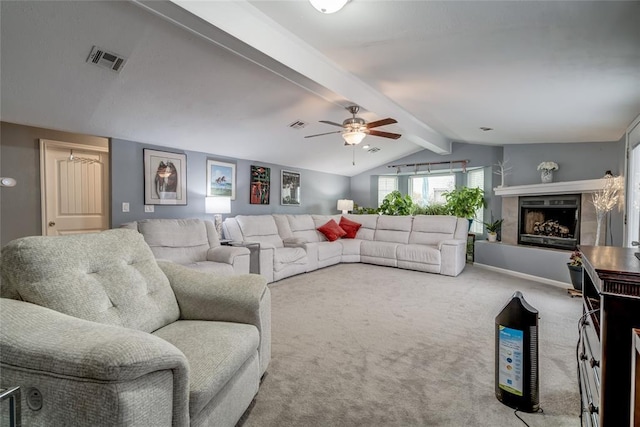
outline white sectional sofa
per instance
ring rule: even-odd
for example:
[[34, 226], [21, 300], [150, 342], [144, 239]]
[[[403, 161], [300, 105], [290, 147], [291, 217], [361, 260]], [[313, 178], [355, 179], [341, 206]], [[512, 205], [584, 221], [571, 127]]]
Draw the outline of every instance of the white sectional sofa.
[[425, 215], [415, 216], [343, 215], [347, 219], [361, 224], [354, 238], [340, 238], [331, 242], [317, 229], [332, 220], [339, 224], [342, 215], [294, 215], [274, 214], [270, 215], [240, 215], [224, 220], [223, 227], [225, 237], [234, 241], [257, 242], [261, 244], [260, 259], [260, 272], [270, 283], [290, 276], [343, 262], [358, 262], [457, 276], [464, 268], [466, 260], [466, 245], [468, 229], [468, 220], [451, 216], [437, 216]]

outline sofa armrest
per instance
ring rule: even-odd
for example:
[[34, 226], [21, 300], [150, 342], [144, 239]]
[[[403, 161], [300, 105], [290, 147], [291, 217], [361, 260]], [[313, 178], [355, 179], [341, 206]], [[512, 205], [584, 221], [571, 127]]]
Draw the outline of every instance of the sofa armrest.
[[243, 247], [227, 246], [217, 246], [219, 247], [210, 248], [207, 253], [207, 261], [211, 261], [229, 264], [233, 265], [236, 257], [241, 256], [248, 256], [250, 253], [249, 249]]
[[174, 263], [158, 262], [158, 264], [169, 279], [180, 308], [181, 319], [194, 320], [227, 321], [251, 324], [259, 326], [260, 320], [258, 315], [260, 302], [264, 294], [269, 291], [266, 285], [266, 280], [260, 275], [249, 274], [233, 276], [218, 276], [208, 273], [200, 272]]
[[[71, 387], [66, 393], [73, 394], [73, 384], [98, 383], [103, 387], [117, 388], [128, 382], [138, 381], [144, 376], [161, 371], [171, 371], [173, 402], [149, 402], [150, 407], [173, 405], [173, 424], [185, 426], [189, 424], [188, 408], [177, 409], [188, 400], [189, 389], [188, 374], [188, 363], [184, 354], [171, 344], [148, 333], [116, 326], [97, 323], [77, 318], [43, 307], [22, 301], [0, 298], [0, 349], [5, 380], [10, 375], [19, 378], [29, 378], [29, 382], [46, 386], [58, 381], [58, 387]], [[91, 405], [90, 398], [82, 404]], [[95, 405], [102, 405], [97, 400]]]
[[441, 252], [441, 269], [440, 274], [451, 276], [456, 276], [462, 272], [466, 264], [466, 240], [456, 239], [449, 239], [441, 242], [438, 246]]
[[283, 243], [285, 247], [300, 247], [305, 248], [307, 242], [304, 240], [305, 239], [292, 237], [293, 238], [287, 238], [283, 239]]
[[267, 281], [263, 276], [255, 274], [246, 274], [234, 276], [218, 276], [193, 270], [177, 264], [164, 262], [157, 262], [168, 278], [176, 296], [180, 309], [180, 319], [196, 320], [225, 321], [255, 325], [260, 332], [260, 348], [259, 346], [261, 373], [265, 372], [270, 359], [271, 349], [271, 306], [270, 291], [267, 285]]
[[442, 250], [444, 245], [457, 247], [458, 246], [462, 246], [466, 248], [466, 243], [468, 243], [464, 240], [456, 239], [449, 239], [441, 241], [437, 245], [439, 250]]

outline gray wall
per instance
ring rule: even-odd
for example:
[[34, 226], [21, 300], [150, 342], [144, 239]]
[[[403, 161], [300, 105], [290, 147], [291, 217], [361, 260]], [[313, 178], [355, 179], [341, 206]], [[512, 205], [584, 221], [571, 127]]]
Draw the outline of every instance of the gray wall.
[[506, 145], [504, 149], [504, 157], [507, 161], [507, 165], [513, 168], [505, 180], [506, 185], [510, 186], [540, 183], [540, 173], [537, 169], [537, 165], [545, 161], [554, 161], [559, 165], [559, 169], [554, 171], [553, 182], [595, 179], [603, 177], [607, 170], [611, 170], [614, 175], [620, 175], [624, 170], [619, 160], [624, 159], [624, 144], [622, 140], [617, 142], [577, 143], [538, 144], [528, 144]]
[[[330, 214], [338, 213], [336, 207], [337, 199], [350, 197], [349, 177], [281, 166], [257, 161], [231, 159], [200, 152], [186, 151], [116, 139], [111, 140], [112, 177], [112, 223], [115, 228], [126, 222], [148, 218], [180, 218], [195, 217], [211, 219], [211, 215], [205, 215], [206, 173], [206, 164], [208, 159], [219, 160], [236, 164], [236, 199], [231, 202], [231, 216], [242, 214], [269, 214], [276, 213], [299, 214], [307, 213]], [[144, 148], [187, 154], [187, 206], [154, 205], [155, 213], [144, 213], [143, 152]], [[269, 205], [253, 205], [249, 203], [250, 185], [250, 165], [257, 165], [271, 168], [271, 193]], [[301, 172], [301, 206], [284, 206], [280, 204], [280, 185], [282, 169]], [[126, 213], [122, 212], [122, 202], [130, 203], [130, 212]]]
[[32, 235], [41, 235], [40, 151], [39, 139], [46, 139], [104, 147], [108, 146], [108, 139], [53, 130], [19, 125], [0, 121], [0, 176], [13, 178], [17, 180], [17, 186], [9, 188], [0, 186], [0, 245], [4, 245], [15, 238]]

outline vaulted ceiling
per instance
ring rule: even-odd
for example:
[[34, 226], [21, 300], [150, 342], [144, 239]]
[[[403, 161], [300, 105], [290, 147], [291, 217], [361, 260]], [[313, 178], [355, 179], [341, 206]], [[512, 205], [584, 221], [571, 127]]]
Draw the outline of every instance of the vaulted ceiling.
[[[1, 2], [0, 118], [4, 121], [122, 139], [351, 176], [424, 149], [445, 155], [452, 141], [496, 145], [525, 143], [617, 141], [640, 111], [640, 2], [520, 1], [383, 1], [351, 0], [339, 13], [321, 15], [306, 1], [174, 1]], [[392, 116], [399, 122], [379, 129], [404, 135], [398, 140], [369, 136], [357, 148], [345, 147], [339, 133], [307, 139], [303, 136], [339, 130], [318, 120], [339, 122], [351, 115], [343, 108], [353, 103], [363, 107], [359, 115], [369, 122]], [[128, 58], [120, 74], [85, 62], [94, 44]], [[288, 126], [297, 120], [307, 125], [299, 130]], [[380, 150], [374, 153], [361, 148], [365, 143]]]

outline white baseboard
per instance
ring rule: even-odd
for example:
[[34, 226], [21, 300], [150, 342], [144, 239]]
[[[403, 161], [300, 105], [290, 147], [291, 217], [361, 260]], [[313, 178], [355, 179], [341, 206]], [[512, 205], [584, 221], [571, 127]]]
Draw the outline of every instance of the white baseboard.
[[489, 265], [474, 262], [473, 265], [481, 268], [502, 273], [508, 275], [538, 282], [551, 285], [565, 289], [572, 288], [572, 284], [549, 279], [540, 277], [528, 274], [506, 269], [501, 268]]

